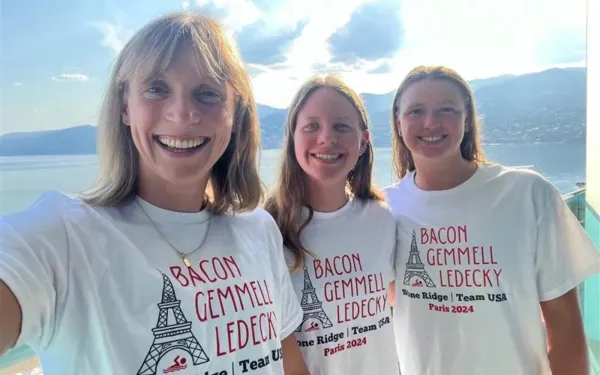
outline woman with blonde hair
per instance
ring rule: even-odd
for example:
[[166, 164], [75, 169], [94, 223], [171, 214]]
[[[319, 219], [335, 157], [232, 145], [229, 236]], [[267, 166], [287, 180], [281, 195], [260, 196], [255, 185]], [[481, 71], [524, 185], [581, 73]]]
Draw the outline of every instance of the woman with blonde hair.
[[371, 182], [374, 155], [369, 133], [369, 123], [364, 103], [357, 93], [338, 76], [315, 76], [306, 82], [297, 93], [291, 105], [286, 122], [284, 147], [279, 179], [266, 205], [266, 210], [273, 215], [282, 233], [293, 285], [304, 312], [303, 318], [296, 330], [296, 338], [312, 375], [346, 375], [359, 374], [398, 375], [398, 370], [387, 290], [389, 282], [394, 278], [390, 266], [396, 243], [396, 220], [383, 202], [383, 197]]
[[261, 198], [261, 186], [257, 170], [259, 127], [249, 78], [237, 49], [218, 22], [199, 15], [171, 14], [152, 21], [133, 36], [116, 60], [102, 110], [99, 131], [100, 177], [95, 187], [78, 200], [55, 192], [45, 194], [30, 208], [0, 219], [0, 354], [17, 345], [29, 344], [40, 356], [45, 374], [234, 374], [306, 374], [306, 369], [292, 333], [303, 317], [293, 291], [282, 252], [282, 238], [272, 218], [263, 209], [255, 210]]
[[577, 295], [577, 285], [600, 271], [600, 255], [553, 185], [539, 174], [530, 170], [514, 169], [487, 162], [482, 151], [474, 96], [469, 85], [457, 72], [442, 66], [421, 66], [412, 70], [398, 87], [393, 103], [393, 148], [394, 168], [399, 182], [384, 189], [388, 202], [400, 221], [402, 230], [395, 265], [396, 269], [394, 323], [402, 375], [550, 375], [583, 375], [588, 373], [587, 348]]

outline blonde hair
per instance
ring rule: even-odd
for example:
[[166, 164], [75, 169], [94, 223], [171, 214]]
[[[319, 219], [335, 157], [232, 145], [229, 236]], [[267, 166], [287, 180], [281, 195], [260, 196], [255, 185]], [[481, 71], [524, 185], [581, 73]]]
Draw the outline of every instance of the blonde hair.
[[[360, 96], [337, 75], [317, 75], [304, 83], [293, 99], [286, 119], [284, 144], [278, 179], [275, 185], [273, 192], [266, 201], [265, 208], [274, 218], [282, 234], [285, 246], [294, 254], [295, 263], [291, 270], [297, 270], [303, 266], [306, 253], [311, 253], [301, 243], [300, 236], [303, 229], [308, 225], [312, 218], [313, 210], [305, 201], [304, 173], [299, 164], [294, 151], [294, 136], [298, 113], [310, 95], [320, 88], [329, 88], [334, 90], [345, 97], [357, 111], [360, 129], [369, 130], [369, 121], [364, 103]], [[371, 141], [367, 140], [366, 149], [359, 157], [357, 163], [347, 177], [347, 188], [354, 198], [361, 200], [384, 200], [383, 195], [371, 184], [374, 155]], [[304, 221], [300, 222], [303, 205], [308, 206], [309, 214]]]
[[235, 92], [235, 110], [233, 116], [233, 135], [224, 153], [212, 168], [208, 189], [211, 209], [215, 214], [255, 209], [262, 199], [263, 191], [258, 172], [258, 156], [260, 141], [260, 132], [256, 105], [251, 89], [250, 80], [236, 45], [227, 35], [225, 29], [216, 21], [206, 16], [191, 14], [173, 13], [154, 20], [138, 31], [124, 47], [115, 63], [101, 110], [98, 128], [98, 151], [100, 162], [100, 171], [98, 180], [93, 188], [82, 194], [83, 200], [92, 205], [115, 206], [133, 198], [137, 192], [138, 154], [132, 139], [130, 128], [122, 123], [125, 95], [131, 82], [143, 82], [165, 70], [184, 43], [191, 44], [195, 55], [195, 61], [200, 71], [220, 83], [229, 83]]
[[479, 163], [485, 163], [485, 156], [481, 144], [480, 128], [481, 124], [476, 111], [474, 96], [471, 88], [467, 81], [455, 71], [445, 66], [418, 66], [410, 71], [401, 83], [397, 90], [393, 100], [392, 115], [392, 144], [393, 166], [396, 177], [400, 179], [410, 172], [415, 170], [414, 160], [410, 151], [406, 146], [400, 134], [398, 114], [400, 110], [400, 103], [402, 95], [411, 84], [425, 80], [442, 80], [454, 84], [459, 90], [464, 99], [464, 103], [467, 114], [466, 132], [460, 145], [461, 155], [465, 160], [472, 161]]

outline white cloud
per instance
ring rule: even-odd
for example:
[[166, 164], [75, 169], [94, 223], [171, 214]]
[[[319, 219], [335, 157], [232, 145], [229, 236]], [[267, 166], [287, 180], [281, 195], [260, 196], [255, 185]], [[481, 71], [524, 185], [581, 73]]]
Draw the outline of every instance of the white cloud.
[[21, 82], [15, 82], [14, 81], [13, 86], [21, 86], [24, 84]]
[[253, 79], [257, 101], [277, 107], [286, 107], [301, 84], [305, 80], [314, 73], [313, 68], [315, 64], [326, 64], [331, 60], [326, 41], [336, 30], [348, 22], [352, 13], [365, 0], [290, 0], [272, 11], [281, 26], [294, 25], [302, 19], [307, 19], [308, 22], [301, 34], [289, 47], [286, 54], [287, 62], [279, 65], [276, 69], [272, 69], [257, 75]]
[[[261, 16], [261, 11], [256, 7], [252, 1], [248, 0], [196, 0], [195, 2], [198, 7], [202, 7], [211, 4], [216, 8], [224, 10], [227, 14], [225, 19], [220, 20], [223, 24], [234, 31], [238, 31], [258, 20]], [[189, 3], [189, 1], [184, 1], [184, 3]]]
[[[585, 42], [586, 12], [585, 0], [566, 1], [560, 0], [510, 0], [499, 2], [484, 0], [455, 0], [450, 2], [435, 0], [404, 0], [397, 2], [403, 30], [389, 30], [404, 33], [402, 47], [389, 62], [391, 72], [374, 74], [368, 72], [374, 65], [367, 63], [353, 69], [341, 69], [341, 75], [360, 92], [384, 93], [393, 90], [403, 77], [412, 67], [423, 64], [441, 64], [451, 66], [469, 79], [486, 77], [507, 73], [522, 73], [541, 70], [553, 66], [582, 66], [585, 61], [574, 61], [570, 63], [551, 63], [545, 60], [543, 49], [557, 35], [579, 35]], [[296, 0], [288, 0], [273, 11], [280, 23], [292, 23], [307, 16], [308, 22], [300, 37], [292, 43], [286, 54], [287, 61], [274, 69], [268, 69], [252, 78], [257, 101], [277, 107], [287, 106], [299, 85], [314, 72], [314, 65], [337, 67], [331, 63], [326, 41], [339, 28], [348, 22], [353, 12], [365, 0]], [[570, 38], [561, 47], [571, 44]], [[559, 55], [562, 51], [552, 50]], [[557, 44], [550, 43], [550, 49]]]
[[94, 27], [102, 33], [101, 45], [106, 47], [112, 50], [115, 55], [119, 53], [124, 46], [128, 40], [133, 34], [133, 31], [124, 27], [124, 26], [118, 23], [103, 21], [93, 22], [92, 25]]
[[70, 81], [76, 81], [81, 82], [90, 80], [88, 79], [90, 78], [86, 75], [77, 73], [65, 73], [67, 74], [62, 74], [52, 77], [52, 80], [59, 82]]

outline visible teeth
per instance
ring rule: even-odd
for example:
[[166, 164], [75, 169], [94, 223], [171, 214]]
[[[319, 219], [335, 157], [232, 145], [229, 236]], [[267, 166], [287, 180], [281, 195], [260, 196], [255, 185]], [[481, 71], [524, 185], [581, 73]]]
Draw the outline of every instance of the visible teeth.
[[324, 154], [320, 153], [318, 154], [314, 154], [315, 157], [322, 160], [328, 160], [326, 161], [336, 160], [340, 158], [341, 156], [341, 154]]
[[158, 138], [159, 142], [168, 147], [178, 149], [187, 149], [196, 147], [202, 145], [206, 141], [205, 137], [192, 138], [180, 139], [172, 137], [164, 136], [159, 136]]
[[444, 137], [440, 136], [435, 136], [437, 137], [421, 137], [421, 139], [427, 142], [435, 142], [440, 140]]

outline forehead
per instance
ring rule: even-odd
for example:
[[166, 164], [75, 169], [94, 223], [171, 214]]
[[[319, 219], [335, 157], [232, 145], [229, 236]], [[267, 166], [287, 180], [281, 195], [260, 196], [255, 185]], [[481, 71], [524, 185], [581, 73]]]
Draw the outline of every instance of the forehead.
[[424, 80], [412, 83], [405, 90], [401, 97], [400, 103], [401, 107], [417, 103], [426, 104], [433, 104], [443, 102], [453, 102], [457, 104], [464, 102], [463, 97], [459, 87], [455, 84], [446, 80], [438, 79], [424, 79]]
[[216, 59], [212, 56], [205, 54], [210, 51], [201, 51], [198, 46], [190, 41], [182, 40], [176, 43], [170, 48], [143, 56], [141, 62], [137, 71], [133, 73], [133, 81], [141, 83], [160, 78], [175, 79], [192, 82], [200, 80], [209, 81], [216, 84], [225, 85], [229, 79], [225, 67], [221, 64], [215, 63]]
[[306, 100], [298, 112], [298, 116], [302, 118], [311, 117], [348, 117], [352, 119], [357, 119], [358, 117], [357, 110], [346, 96], [339, 92], [335, 89], [326, 87], [321, 87], [312, 92]]

